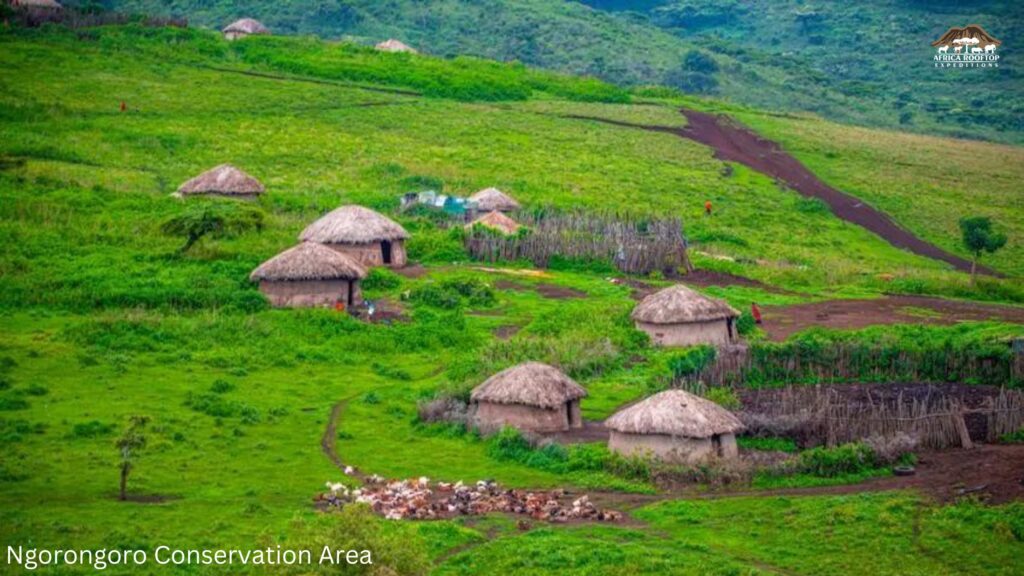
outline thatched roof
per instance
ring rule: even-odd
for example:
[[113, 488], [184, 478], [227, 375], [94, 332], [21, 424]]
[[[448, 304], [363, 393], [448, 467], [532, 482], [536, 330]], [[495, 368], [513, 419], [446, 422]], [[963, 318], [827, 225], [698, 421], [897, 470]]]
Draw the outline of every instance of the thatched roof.
[[179, 187], [178, 193], [182, 195], [207, 194], [236, 195], [249, 195], [260, 194], [264, 192], [264, 186], [257, 180], [243, 171], [229, 164], [222, 164], [187, 181]]
[[336, 244], [365, 244], [389, 240], [404, 240], [410, 236], [402, 226], [388, 218], [372, 210], [357, 205], [349, 205], [340, 207], [322, 217], [307, 227], [300, 235], [300, 240]]
[[62, 10], [63, 6], [55, 0], [11, 0], [10, 5], [16, 8], [20, 7], [27, 8], [33, 8], [55, 10]]
[[505, 404], [517, 404], [550, 408], [556, 408], [569, 401], [587, 396], [587, 391], [557, 368], [538, 362], [528, 362], [504, 370], [492, 376], [472, 391], [471, 397], [472, 401]]
[[221, 31], [225, 33], [231, 32], [249, 34], [270, 34], [269, 29], [264, 26], [261, 22], [251, 18], [242, 18], [230, 24]]
[[643, 299], [634, 309], [630, 317], [636, 321], [654, 324], [674, 324], [711, 321], [736, 317], [741, 314], [724, 302], [706, 297], [683, 285], [675, 285], [664, 289]]
[[491, 187], [480, 191], [470, 196], [469, 200], [476, 202], [480, 211], [512, 211], [520, 209], [520, 204], [514, 199], [496, 188]]
[[516, 221], [502, 213], [497, 211], [492, 211], [469, 224], [465, 226], [468, 229], [478, 224], [501, 232], [509, 235], [514, 234], [522, 227]]
[[417, 50], [396, 39], [389, 39], [379, 43], [374, 47], [378, 50], [386, 52], [396, 52], [417, 53]]
[[321, 244], [309, 242], [304, 242], [279, 254], [262, 264], [251, 273], [250, 279], [254, 281], [266, 280], [271, 281], [322, 280], [334, 280], [339, 279], [352, 280], [365, 278], [367, 273], [363, 267], [351, 258]]
[[621, 410], [606, 420], [604, 424], [608, 428], [618, 432], [634, 434], [661, 434], [694, 438], [705, 438], [713, 435], [735, 433], [742, 430], [743, 426], [739, 419], [730, 412], [713, 402], [681, 390], [672, 389], [659, 393]]

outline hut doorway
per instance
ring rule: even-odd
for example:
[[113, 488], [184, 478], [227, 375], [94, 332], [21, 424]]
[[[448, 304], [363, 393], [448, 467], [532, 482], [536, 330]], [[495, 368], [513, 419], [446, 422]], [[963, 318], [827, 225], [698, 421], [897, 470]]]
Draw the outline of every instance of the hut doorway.
[[711, 440], [712, 446], [712, 450], [713, 454], [719, 457], [723, 456], [723, 451], [721, 439], [721, 436], [716, 434], [712, 436]]
[[580, 423], [578, 422], [574, 413], [572, 401], [565, 403], [566, 416], [567, 416], [566, 422], [570, 428], [578, 427]]
[[351, 308], [354, 304], [354, 284], [351, 280], [347, 284], [347, 305]]
[[384, 265], [388, 265], [392, 263], [392, 245], [391, 241], [385, 240], [381, 242], [382, 261]]

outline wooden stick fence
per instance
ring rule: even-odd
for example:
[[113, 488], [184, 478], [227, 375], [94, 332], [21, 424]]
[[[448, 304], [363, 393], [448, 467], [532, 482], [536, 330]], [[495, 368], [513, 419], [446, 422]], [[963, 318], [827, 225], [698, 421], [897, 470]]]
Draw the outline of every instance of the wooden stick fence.
[[[939, 449], [951, 447], [971, 447], [973, 441], [996, 442], [1002, 435], [1019, 430], [1024, 424], [1024, 396], [1021, 392], [1002, 389], [999, 394], [983, 399], [978, 407], [968, 408], [958, 398], [935, 391], [921, 397], [907, 397], [901, 392], [892, 398], [877, 397], [868, 390], [861, 399], [845, 397], [833, 388], [792, 386], [774, 393], [774, 402], [759, 402], [756, 413], [743, 414], [746, 419], [794, 419], [803, 422], [801, 433], [829, 445], [833, 445], [875, 437], [891, 438], [903, 433], [912, 437], [923, 447]], [[972, 439], [965, 418], [979, 414], [986, 423], [984, 435]]]
[[655, 271], [675, 271], [681, 267], [690, 269], [681, 219], [642, 219], [581, 212], [556, 213], [547, 211], [516, 213], [516, 220], [528, 229], [526, 233], [512, 236], [503, 236], [477, 229], [466, 233], [465, 244], [468, 252], [475, 259], [488, 262], [526, 260], [539, 267], [546, 267], [556, 258], [579, 261], [599, 261], [609, 263], [624, 273], [645, 274]]

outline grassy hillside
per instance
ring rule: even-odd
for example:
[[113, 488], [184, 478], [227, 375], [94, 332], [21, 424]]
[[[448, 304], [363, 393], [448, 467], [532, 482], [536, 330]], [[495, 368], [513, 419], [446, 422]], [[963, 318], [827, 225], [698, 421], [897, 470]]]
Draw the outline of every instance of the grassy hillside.
[[[908, 494], [660, 503], [636, 512], [649, 526], [545, 527], [524, 534], [505, 518], [422, 523], [386, 522], [357, 512], [326, 516], [314, 512], [310, 497], [343, 475], [321, 451], [333, 406], [340, 406], [333, 440], [342, 459], [371, 473], [471, 481], [486, 477], [522, 488], [564, 486], [650, 494], [647, 481], [592, 468], [555, 470], [495, 457], [482, 439], [416, 423], [417, 402], [441, 389], [464, 391], [496, 370], [529, 358], [558, 363], [590, 390], [586, 415], [599, 416], [649, 391], [669, 359], [632, 327], [630, 288], [607, 281], [611, 270], [487, 271], [469, 265], [457, 238], [424, 218], [395, 216], [398, 193], [430, 187], [463, 194], [496, 184], [526, 204], [682, 216], [702, 266], [734, 271], [798, 293], [734, 285], [711, 291], [738, 307], [907, 290], [1020, 301], [1014, 278], [970, 287], [964, 275], [892, 247], [749, 169], [725, 166], [705, 147], [668, 135], [565, 117], [580, 114], [636, 123], [682, 125], [676, 101], [637, 103], [614, 86], [507, 65], [392, 55], [308, 39], [257, 38], [229, 44], [211, 32], [115, 27], [89, 31], [0, 29], [0, 298], [0, 540], [56, 547], [207, 547], [315, 544], [375, 547], [380, 573], [481, 573], [751, 573], [779, 569], [803, 573], [872, 574], [912, 567], [919, 572], [1019, 572], [1021, 507], [941, 506]], [[399, 218], [412, 234], [409, 256], [428, 265], [421, 278], [382, 275], [366, 285], [366, 297], [401, 302], [405, 322], [370, 325], [330, 310], [270, 310], [247, 275], [260, 262], [295, 243], [300, 230], [319, 215], [347, 201], [363, 203]], [[163, 235], [159, 225], [190, 205], [170, 196], [180, 182], [220, 162], [233, 162], [263, 181], [269, 192], [256, 204], [267, 214], [264, 229], [222, 239], [205, 239], [186, 255], [178, 252], [183, 238]], [[772, 116], [729, 107], [845, 186], [862, 171], [880, 182], [898, 182], [888, 166], [860, 159], [855, 172], [828, 163], [867, 156], [862, 132], [816, 120], [795, 119], [792, 131]], [[1020, 149], [976, 143], [969, 155], [948, 158], [934, 140], [869, 133], [885, 150], [913, 148], [917, 163], [946, 162], [994, 194], [1021, 180]], [[118, 502], [116, 436], [133, 413], [152, 417], [149, 439], [129, 483], [138, 501]], [[992, 322], [911, 331], [904, 339], [946, 346], [1019, 334], [1019, 328]], [[836, 157], [814, 155], [804, 122], [831, 131]], [[910, 229], [939, 238], [929, 217], [908, 209], [898, 217]], [[806, 541], [827, 546], [831, 562], [816, 567], [799, 549]], [[997, 217], [1016, 240], [1022, 236], [1018, 202]], [[947, 191], [900, 195], [898, 201], [926, 207]], [[1001, 171], [972, 168], [985, 153], [1006, 158]], [[993, 266], [1019, 276], [1019, 258], [993, 257]], [[544, 294], [551, 284], [577, 297], [557, 299]], [[719, 208], [715, 218], [700, 217], [707, 198]], [[519, 333], [505, 341], [494, 333], [511, 325]], [[488, 297], [459, 297], [467, 286]], [[888, 199], [888, 188], [862, 190]], [[715, 107], [715, 102], [688, 100], [687, 105]], [[441, 291], [443, 306], [425, 296]], [[968, 192], [951, 187], [953, 202]], [[883, 536], [888, 555], [876, 554]]]
[[[185, 16], [195, 25], [218, 28], [243, 15], [259, 18], [280, 34], [316, 34], [327, 38], [354, 37], [367, 44], [396, 36], [429, 53], [447, 56], [468, 54], [600, 77], [622, 84], [658, 83], [771, 109], [808, 111], [849, 123], [1022, 143], [1021, 105], [1015, 95], [1021, 92], [1024, 72], [1009, 61], [999, 70], [934, 70], [930, 43], [950, 27], [978, 22], [1003, 41], [1008, 55], [1024, 41], [1024, 23], [1014, 1], [989, 0], [965, 6], [953, 2], [934, 3], [875, 0], [869, 3], [817, 2], [735, 2], [646, 0], [580, 2], [557, 0], [467, 2], [460, 0], [382, 2], [358, 0], [276, 3], [259, 0], [240, 2], [114, 0], [105, 4], [122, 10]], [[967, 82], [972, 86], [968, 96], [953, 88]], [[875, 46], [861, 38], [886, 38], [884, 45]]]

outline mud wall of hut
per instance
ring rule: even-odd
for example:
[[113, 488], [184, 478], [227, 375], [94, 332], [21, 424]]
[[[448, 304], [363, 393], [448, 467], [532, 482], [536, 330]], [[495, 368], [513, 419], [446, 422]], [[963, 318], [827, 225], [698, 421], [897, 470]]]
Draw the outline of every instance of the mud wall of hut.
[[610, 431], [609, 449], [625, 456], [642, 456], [649, 455], [669, 463], [692, 464], [709, 457], [719, 456], [731, 459], [739, 454], [734, 435], [728, 434], [717, 436], [717, 443], [711, 438], [695, 438], [679, 437], [662, 434], [636, 434]]
[[724, 319], [714, 321], [679, 324], [654, 324], [642, 322], [636, 322], [636, 328], [647, 333], [655, 345], [666, 346], [688, 346], [701, 344], [722, 345], [729, 344], [732, 340], [730, 336], [728, 322]]
[[[376, 242], [365, 244], [325, 244], [333, 249], [352, 258], [365, 267], [371, 267], [384, 266], [382, 242]], [[391, 263], [386, 265], [393, 268], [404, 267], [408, 262], [403, 240], [396, 240], [391, 242]]]
[[551, 432], [566, 431], [570, 429], [569, 411], [573, 413], [573, 423], [577, 428], [582, 425], [579, 401], [574, 401], [552, 409], [515, 404], [502, 404], [487, 402], [480, 402], [477, 407], [475, 419], [477, 427], [486, 433], [494, 432], [504, 426], [511, 426], [524, 431], [543, 432]]
[[339, 301], [344, 302], [348, 305], [358, 305], [363, 301], [359, 282], [352, 282], [352, 302], [348, 302], [350, 282], [345, 280], [285, 281], [265, 281], [260, 281], [260, 289], [274, 307], [332, 307]]

